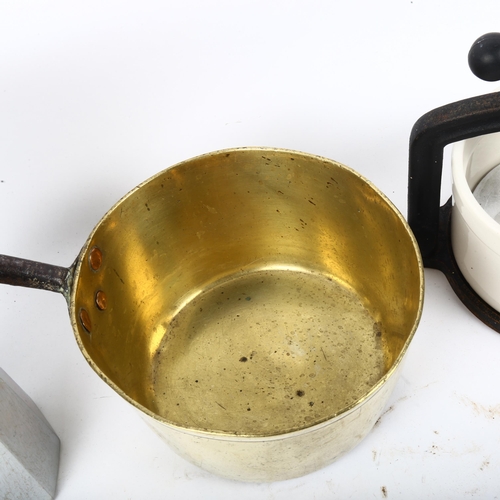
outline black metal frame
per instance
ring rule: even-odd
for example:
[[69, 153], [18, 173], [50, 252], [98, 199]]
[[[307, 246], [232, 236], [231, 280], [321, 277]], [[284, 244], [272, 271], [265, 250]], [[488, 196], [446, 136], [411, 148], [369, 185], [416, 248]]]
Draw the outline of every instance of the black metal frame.
[[[463, 100], [437, 108], [424, 115], [415, 123], [410, 136], [408, 198], [408, 221], [420, 247], [424, 266], [437, 269], [443, 272], [457, 295], [470, 311], [491, 328], [500, 333], [500, 313], [487, 304], [471, 287], [462, 274], [454, 257], [451, 240], [452, 199], [440, 208], [440, 200], [443, 159], [443, 150], [446, 145], [463, 140], [500, 131], [500, 91]], [[500, 78], [500, 33], [490, 33], [481, 37], [473, 44], [469, 53], [469, 64], [473, 72], [482, 79], [490, 81]]]

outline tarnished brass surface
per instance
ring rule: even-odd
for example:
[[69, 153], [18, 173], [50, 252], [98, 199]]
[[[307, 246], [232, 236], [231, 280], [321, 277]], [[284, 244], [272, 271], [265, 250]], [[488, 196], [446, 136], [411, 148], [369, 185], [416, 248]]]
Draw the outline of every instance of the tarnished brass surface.
[[191, 427], [255, 435], [273, 435], [319, 422], [355, 402], [377, 383], [386, 370], [383, 345], [373, 319], [355, 294], [333, 280], [296, 269], [281, 270], [260, 270], [242, 273], [210, 288], [188, 303], [173, 319], [154, 359], [153, 386], [156, 394], [169, 396], [155, 400], [158, 413]]
[[[418, 250], [405, 221], [380, 192], [358, 174], [330, 160], [292, 151], [251, 148], [218, 152], [181, 163], [150, 179], [123, 198], [103, 219], [89, 239], [77, 264], [71, 307], [78, 342], [91, 365], [108, 382], [135, 405], [159, 419], [176, 426], [230, 435], [272, 436], [307, 427], [328, 420], [367, 398], [398, 364], [417, 326], [422, 306], [423, 275]], [[83, 309], [89, 314], [90, 333], [83, 328], [77, 313]], [[105, 308], [96, 304], [96, 292], [104, 294]], [[95, 266], [95, 247], [101, 252], [99, 266]]]

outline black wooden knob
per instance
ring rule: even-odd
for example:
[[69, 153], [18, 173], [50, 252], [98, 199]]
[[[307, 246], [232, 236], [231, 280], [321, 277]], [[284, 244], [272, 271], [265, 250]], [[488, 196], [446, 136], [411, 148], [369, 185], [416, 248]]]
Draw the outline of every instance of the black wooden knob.
[[473, 44], [468, 55], [468, 61], [471, 71], [479, 78], [486, 81], [495, 81], [500, 80], [500, 33], [493, 32], [484, 35], [477, 39]]

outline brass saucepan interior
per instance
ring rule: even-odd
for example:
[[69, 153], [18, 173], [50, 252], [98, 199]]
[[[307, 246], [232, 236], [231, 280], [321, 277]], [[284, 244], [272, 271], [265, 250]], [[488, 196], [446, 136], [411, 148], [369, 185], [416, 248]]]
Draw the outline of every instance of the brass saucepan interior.
[[331, 160], [290, 151], [249, 148], [217, 152], [180, 163], [140, 185], [111, 209], [92, 233], [77, 264], [70, 308], [80, 347], [95, 370], [136, 406], [176, 426], [234, 435], [269, 436], [304, 428], [329, 419], [364, 399], [401, 358], [415, 330], [421, 308], [422, 271], [415, 242], [403, 218], [377, 189], [355, 172]]

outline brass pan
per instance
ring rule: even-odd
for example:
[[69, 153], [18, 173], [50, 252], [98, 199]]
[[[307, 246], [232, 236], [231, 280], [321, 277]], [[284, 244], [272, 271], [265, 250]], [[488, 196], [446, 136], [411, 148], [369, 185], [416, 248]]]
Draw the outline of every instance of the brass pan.
[[299, 476], [324, 466], [355, 445], [369, 432], [381, 413], [395, 383], [400, 364], [419, 322], [423, 301], [423, 269], [417, 244], [404, 218], [379, 190], [353, 170], [328, 159], [293, 151], [261, 148], [223, 150], [189, 160], [163, 171], [130, 192], [102, 218], [71, 268], [58, 268], [4, 256], [0, 256], [0, 282], [55, 290], [65, 294], [77, 342], [88, 362], [106, 383], [133, 405], [178, 452], [192, 462], [219, 475], [246, 481], [268, 481]]

